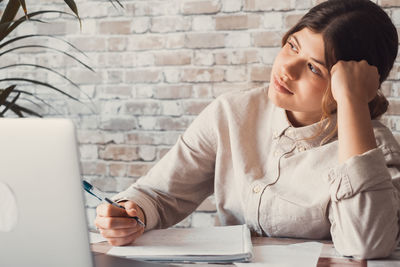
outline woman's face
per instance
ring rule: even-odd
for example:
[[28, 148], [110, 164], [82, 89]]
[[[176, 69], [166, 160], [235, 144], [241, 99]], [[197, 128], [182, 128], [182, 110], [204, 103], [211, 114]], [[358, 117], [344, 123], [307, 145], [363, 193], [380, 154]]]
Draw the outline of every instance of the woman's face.
[[324, 42], [321, 34], [315, 33], [307, 28], [303, 29], [291, 35], [280, 51], [275, 60], [273, 65], [268, 93], [269, 98], [278, 106], [286, 110], [290, 121], [295, 126], [302, 126], [314, 123], [320, 120], [322, 115], [322, 99], [325, 91], [328, 87], [329, 79], [329, 74], [324, 62]]

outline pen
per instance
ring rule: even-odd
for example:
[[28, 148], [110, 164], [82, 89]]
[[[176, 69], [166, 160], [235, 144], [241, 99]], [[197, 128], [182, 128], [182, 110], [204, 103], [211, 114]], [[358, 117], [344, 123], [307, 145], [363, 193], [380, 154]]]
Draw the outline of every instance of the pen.
[[[88, 182], [84, 180], [83, 179], [83, 184], [84, 190], [95, 197], [101, 201], [103, 201], [103, 200], [116, 207], [124, 209], [126, 208], [113, 201], [107, 197], [104, 196], [104, 193], [92, 185]], [[138, 216], [134, 216], [130, 218], [132, 218], [136, 220], [138, 224], [144, 227], [145, 227], [145, 224], [142, 222]]]

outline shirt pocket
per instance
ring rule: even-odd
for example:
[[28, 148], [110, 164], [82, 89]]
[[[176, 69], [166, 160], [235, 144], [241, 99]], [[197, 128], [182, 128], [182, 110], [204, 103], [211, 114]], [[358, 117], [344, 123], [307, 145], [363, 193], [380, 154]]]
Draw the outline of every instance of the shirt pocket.
[[277, 193], [270, 192], [269, 196], [261, 200], [260, 210], [260, 223], [264, 231], [271, 236], [319, 239], [327, 238], [330, 234], [330, 225], [328, 220], [325, 215], [324, 210], [325, 210], [319, 202], [311, 202], [309, 203], [295, 196], [277, 194]]

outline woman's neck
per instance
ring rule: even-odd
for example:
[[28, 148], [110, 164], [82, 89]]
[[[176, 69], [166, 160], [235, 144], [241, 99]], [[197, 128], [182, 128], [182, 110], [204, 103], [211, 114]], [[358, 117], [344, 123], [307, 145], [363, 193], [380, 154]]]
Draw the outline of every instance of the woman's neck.
[[301, 127], [313, 124], [320, 121], [321, 119], [321, 115], [315, 114], [306, 113], [302, 112], [295, 112], [287, 110], [286, 109], [286, 114], [289, 121], [293, 127]]

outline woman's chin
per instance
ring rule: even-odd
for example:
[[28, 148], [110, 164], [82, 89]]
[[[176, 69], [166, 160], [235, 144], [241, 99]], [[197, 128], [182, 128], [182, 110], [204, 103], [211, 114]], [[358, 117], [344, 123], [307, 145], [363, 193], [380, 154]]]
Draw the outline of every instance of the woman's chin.
[[284, 101], [280, 95], [276, 92], [272, 86], [270, 86], [268, 90], [268, 96], [269, 100], [277, 106], [285, 109], [285, 105]]

